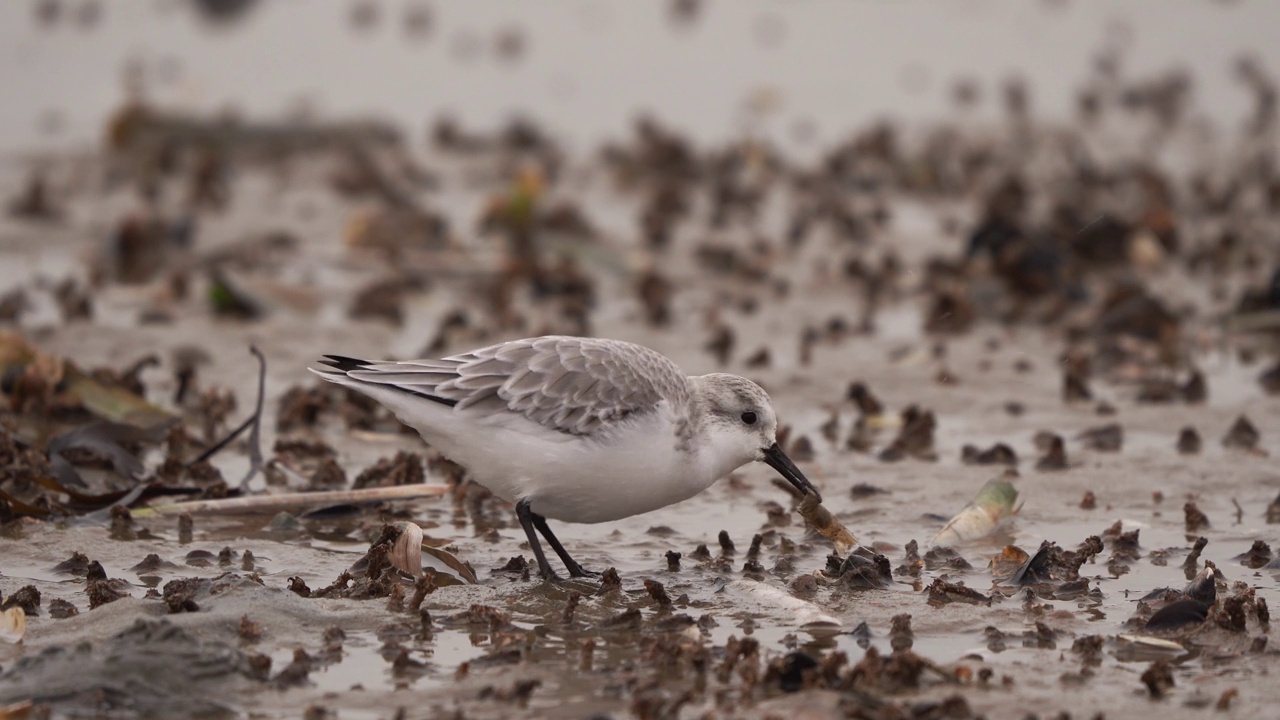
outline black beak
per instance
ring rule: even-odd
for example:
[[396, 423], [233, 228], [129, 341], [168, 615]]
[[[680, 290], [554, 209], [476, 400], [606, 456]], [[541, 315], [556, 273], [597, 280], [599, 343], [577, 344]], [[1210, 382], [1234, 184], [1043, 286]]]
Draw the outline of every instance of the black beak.
[[820, 503], [822, 497], [818, 491], [782, 450], [776, 442], [773, 445], [763, 451], [763, 461], [771, 467], [803, 494], [813, 494]]

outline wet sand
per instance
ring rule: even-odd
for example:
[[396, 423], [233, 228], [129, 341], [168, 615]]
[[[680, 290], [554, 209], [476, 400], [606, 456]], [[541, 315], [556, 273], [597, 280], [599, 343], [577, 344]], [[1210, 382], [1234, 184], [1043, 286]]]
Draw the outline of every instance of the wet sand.
[[[1241, 558], [1257, 542], [1278, 542], [1266, 508], [1280, 493], [1280, 405], [1257, 380], [1275, 361], [1275, 336], [1230, 330], [1243, 290], [1264, 285], [1278, 261], [1273, 212], [1242, 201], [1230, 213], [1203, 211], [1176, 168], [1202, 165], [1244, 178], [1233, 137], [1205, 146], [1194, 128], [1176, 125], [1151, 161], [1178, 189], [1183, 247], [1148, 262], [1123, 254], [1087, 271], [1088, 299], [1052, 322], [1008, 318], [1009, 305], [1041, 310], [1048, 301], [1010, 299], [997, 272], [968, 266], [962, 275], [976, 318], [957, 332], [926, 331], [940, 287], [931, 261], [961, 261], [999, 173], [960, 175], [974, 185], [922, 191], [900, 179], [843, 186], [869, 229], [860, 241], [821, 226], [800, 243], [786, 242], [794, 212], [826, 187], [808, 164], [759, 171], [766, 199], [717, 228], [713, 165], [719, 153], [742, 152], [749, 170], [770, 167], [767, 152], [749, 144], [698, 145], [689, 216], [677, 222], [665, 248], [646, 243], [637, 224], [652, 188], [648, 165], [618, 169], [593, 150], [546, 154], [499, 149], [468, 153], [418, 142], [377, 157], [391, 165], [407, 157], [438, 180], [415, 186], [410, 169], [391, 174], [451, 227], [445, 247], [409, 247], [395, 257], [351, 243], [361, 218], [387, 200], [340, 183], [350, 158], [329, 149], [267, 159], [230, 155], [229, 203], [189, 210], [190, 164], [160, 178], [160, 201], [145, 208], [130, 155], [98, 150], [0, 162], [0, 198], [20, 197], [35, 166], [57, 190], [58, 221], [0, 218], [0, 293], [23, 288], [28, 308], [6, 325], [43, 350], [87, 367], [122, 368], [153, 352], [161, 362], [139, 374], [149, 400], [178, 413], [195, 433], [201, 413], [174, 405], [176, 351], [200, 348], [197, 389], [227, 388], [238, 400], [222, 432], [251, 412], [257, 379], [250, 344], [267, 358], [263, 449], [284, 438], [327, 442], [349, 481], [382, 458], [430, 449], [392, 426], [353, 430], [337, 408], [323, 411], [314, 427], [277, 430], [279, 404], [291, 388], [316, 386], [305, 368], [323, 353], [409, 357], [426, 353], [452, 310], [464, 309], [470, 324], [445, 332], [438, 354], [538, 332], [571, 332], [585, 316], [590, 333], [640, 342], [667, 354], [691, 374], [723, 370], [749, 375], [768, 389], [794, 444], [804, 435], [814, 452], [799, 462], [835, 515], [894, 568], [888, 586], [865, 589], [800, 580], [826, 567], [830, 544], [804, 525], [767, 467], [747, 467], [686, 503], [603, 526], [557, 524], [556, 534], [587, 568], [617, 568], [620, 590], [590, 580], [551, 584], [502, 567], [529, 553], [511, 507], [463, 487], [447, 497], [291, 517], [196, 515], [190, 542], [181, 542], [177, 517], [137, 514], [127, 540], [103, 517], [12, 518], [0, 530], [0, 598], [32, 585], [42, 598], [21, 645], [0, 644], [0, 707], [30, 699], [51, 715], [329, 717], [972, 717], [1202, 717], [1222, 703], [1233, 717], [1267, 717], [1280, 661], [1255, 608], [1234, 630], [1219, 613], [1246, 588], [1271, 607], [1280, 606], [1277, 563], [1251, 569]], [[557, 228], [537, 234], [545, 259], [570, 254], [590, 279], [594, 303], [582, 314], [570, 294], [539, 299], [529, 283], [515, 282], [512, 299], [524, 327], [503, 326], [487, 285], [512, 265], [504, 234], [479, 232], [488, 198], [511, 195], [518, 166], [556, 167], [538, 206], [573, 205], [592, 221], [591, 240]], [[317, 591], [358, 561], [389, 520], [411, 520], [476, 571], [480, 584], [440, 587], [424, 597], [422, 614], [387, 599], [304, 598], [289, 589], [294, 577]], [[906, 546], [928, 542], [1004, 466], [965, 464], [962, 448], [1000, 443], [1016, 452], [1020, 510], [1002, 532], [955, 547], [965, 562], [912, 565]], [[1179, 332], [1175, 362], [1160, 362], [1153, 343], [1123, 343], [1118, 360], [1076, 337], [1116, 276], [1137, 281], [1176, 312]], [[154, 278], [138, 284], [88, 280], [126, 213], [198, 219], [195, 245], [171, 252]], [[1097, 534], [1105, 549], [1079, 570], [1086, 589], [1068, 596], [995, 581], [989, 562], [1008, 543], [1034, 554], [1044, 540], [1070, 551]], [[1004, 118], [991, 125], [904, 125], [901, 137], [910, 157], [941, 127], [966, 148], [993, 150], [997, 168], [1038, 178], [1018, 149], [1051, 147], [1062, 126]], [[870, 452], [846, 447], [859, 411], [846, 395], [851, 382], [864, 382], [892, 418], [912, 404], [936, 414], [931, 459], [881, 459], [899, 431], [892, 425], [872, 435]], [[1191, 574], [1209, 560], [1222, 572], [1211, 617], [1169, 632], [1144, 629], [1139, 598], [1189, 582], [1183, 564], [1198, 536], [1208, 541]], [[349, 317], [358, 290], [401, 272], [424, 281], [398, 300], [402, 323]], [[1159, 136], [1157, 120], [1114, 114], [1115, 134], [1086, 131], [1101, 166], [1144, 157], [1125, 138]], [[223, 267], [265, 313], [251, 322], [214, 315], [208, 289], [213, 266]], [[1199, 370], [1208, 392], [1203, 402], [1140, 402], [1141, 380], [1188, 375]], [[1220, 272], [1191, 268], [1188, 258], [1213, 243], [1221, 226], [1254, 229]], [[124, 598], [91, 609], [85, 572], [54, 569], [78, 552], [98, 562]], [[1087, 345], [1095, 350], [1089, 400], [1064, 401], [1065, 354]], [[844, 268], [853, 259], [874, 270], [891, 254], [898, 262], [864, 333], [866, 282]], [[636, 284], [652, 268], [673, 288], [665, 324], [650, 324]], [[91, 288], [92, 318], [67, 321], [50, 289], [67, 276]], [[181, 578], [203, 578], [186, 613], [147, 593]], [[1064, 438], [1068, 468], [1039, 470], [1038, 430]], [[1114, 422], [1124, 429], [1118, 453], [1088, 448], [1080, 433]], [[242, 440], [212, 459], [230, 484], [250, 466]], [[1224, 447], [1222, 439], [1246, 415], [1260, 436], [1253, 450]], [[938, 604], [936, 581], [960, 582], [986, 599]], [[736, 338], [726, 365], [705, 347], [722, 325]], [[1179, 453], [1178, 434], [1189, 425], [1203, 438], [1199, 454]], [[738, 253], [732, 263], [707, 262], [705, 247], [718, 241]], [[294, 238], [283, 250], [255, 256], [271, 233]], [[741, 269], [757, 237], [767, 244], [760, 267]], [[1160, 635], [1182, 649], [1135, 644], [1131, 635]], [[1209, 524], [1188, 530], [1186, 502], [1206, 514]], [[1140, 531], [1136, 551], [1105, 531]], [[1174, 683], [1157, 699], [1151, 690], [1166, 666]], [[53, 619], [53, 600], [67, 600], [79, 614]], [[32, 420], [6, 408], [4, 419], [29, 429]], [[175, 274], [191, 283], [186, 295], [173, 295]], [[833, 442], [823, 436], [832, 412], [838, 420]], [[755, 534], [763, 535], [758, 559], [747, 556]], [[726, 554], [718, 539], [723, 530], [737, 548]], [[669, 605], [644, 586], [661, 582]], [[143, 455], [151, 473], [163, 454]], [[136, 568], [151, 553], [160, 566]]]

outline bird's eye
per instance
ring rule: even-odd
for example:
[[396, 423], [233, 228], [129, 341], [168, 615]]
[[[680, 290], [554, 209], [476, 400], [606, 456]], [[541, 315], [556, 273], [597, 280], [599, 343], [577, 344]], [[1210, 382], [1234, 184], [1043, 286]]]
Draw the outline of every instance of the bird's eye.
[[757, 420], [757, 413], [750, 411], [742, 413], [740, 417], [743, 422], [748, 425], [754, 425]]

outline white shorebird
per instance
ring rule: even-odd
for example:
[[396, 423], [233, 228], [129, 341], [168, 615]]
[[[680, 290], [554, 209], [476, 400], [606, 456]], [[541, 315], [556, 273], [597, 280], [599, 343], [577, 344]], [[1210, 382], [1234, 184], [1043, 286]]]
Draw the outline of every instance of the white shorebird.
[[547, 518], [580, 523], [606, 522], [650, 511], [693, 497], [736, 468], [753, 461], [766, 462], [803, 493], [819, 493], [776, 444], [776, 417], [767, 393], [755, 383], [739, 376], [720, 373], [689, 377], [664, 355], [641, 346], [617, 340], [548, 336], [507, 342], [440, 359], [405, 361], [369, 361], [329, 355], [314, 372], [326, 380], [351, 387], [384, 404], [445, 456], [465, 467], [475, 481], [513, 504], [544, 578], [555, 578], [534, 530], [540, 532], [574, 577], [595, 575], [573, 560], [548, 527]]

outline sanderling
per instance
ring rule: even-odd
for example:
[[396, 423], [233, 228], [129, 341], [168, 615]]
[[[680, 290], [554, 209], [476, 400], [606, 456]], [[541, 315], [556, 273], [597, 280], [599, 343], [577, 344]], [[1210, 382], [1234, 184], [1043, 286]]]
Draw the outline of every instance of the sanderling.
[[445, 456], [465, 467], [474, 481], [513, 504], [544, 578], [555, 578], [534, 530], [541, 533], [573, 577], [596, 576], [572, 559], [547, 525], [547, 518], [580, 523], [605, 522], [651, 511], [692, 497], [732, 471], [753, 460], [766, 462], [802, 493], [819, 493], [776, 443], [776, 414], [765, 391], [752, 381], [727, 373], [688, 377], [668, 358], [648, 348], [617, 340], [548, 336], [506, 342], [445, 358], [408, 361], [368, 361], [329, 355], [314, 372], [326, 380], [351, 387], [384, 404]]

